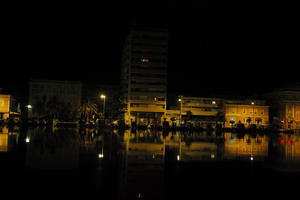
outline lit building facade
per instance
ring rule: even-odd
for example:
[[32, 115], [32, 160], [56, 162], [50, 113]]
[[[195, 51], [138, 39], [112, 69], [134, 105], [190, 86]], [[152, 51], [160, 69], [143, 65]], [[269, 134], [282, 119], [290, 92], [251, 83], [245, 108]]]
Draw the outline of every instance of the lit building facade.
[[268, 104], [269, 104], [271, 108], [270, 115], [272, 120], [274, 124], [276, 124], [280, 125], [280, 128], [285, 129], [300, 129], [300, 86], [297, 87], [284, 89], [280, 90], [266, 95], [266, 99], [268, 99]]
[[125, 123], [129, 124], [134, 121], [138, 124], [153, 124], [160, 123], [163, 115], [165, 115], [166, 109], [167, 87], [167, 68], [168, 46], [168, 34], [167, 30], [163, 28], [159, 29], [133, 28], [130, 32], [125, 42], [124, 46], [122, 62], [122, 80], [121, 84], [123, 96], [124, 108], [124, 115]]
[[[78, 81], [69, 81], [47, 80], [30, 80], [29, 85], [29, 99], [28, 101], [30, 106], [28, 112], [28, 118], [38, 118], [43, 117], [47, 114], [45, 108], [49, 106], [46, 105], [50, 102], [55, 103], [59, 102], [71, 109], [78, 112], [79, 107], [81, 106], [82, 92], [82, 83]], [[65, 110], [67, 110], [66, 108], [65, 106]]]
[[218, 113], [222, 112], [223, 106], [223, 100], [218, 98], [212, 98], [192, 97], [182, 97], [178, 98], [178, 105], [177, 109], [167, 110], [166, 115], [166, 119], [169, 121], [173, 121], [175, 120], [177, 125], [187, 122], [191, 123], [194, 125], [201, 126], [205, 126], [208, 124], [215, 124], [216, 122], [216, 118], [218, 115]]
[[19, 112], [18, 107], [16, 104], [16, 101], [14, 99], [12, 95], [4, 94], [0, 94], [0, 120], [5, 120], [9, 118], [11, 118], [9, 117], [16, 114], [20, 114], [20, 110]]
[[258, 126], [268, 126], [269, 124], [269, 106], [267, 106], [263, 100], [225, 100], [225, 109], [224, 107], [225, 115], [225, 127], [233, 127], [240, 123], [245, 125], [245, 127], [249, 126], [252, 124], [254, 124]]

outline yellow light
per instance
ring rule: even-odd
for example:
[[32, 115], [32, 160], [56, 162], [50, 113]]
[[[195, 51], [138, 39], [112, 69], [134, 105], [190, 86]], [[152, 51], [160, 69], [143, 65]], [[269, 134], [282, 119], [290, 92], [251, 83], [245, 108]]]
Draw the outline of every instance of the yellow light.
[[180, 158], [180, 155], [177, 155], [177, 159], [179, 162]]
[[252, 102], [250, 103], [253, 105], [256, 103]]
[[30, 138], [28, 136], [25, 140], [26, 143], [29, 143], [30, 142]]
[[101, 94], [100, 97], [101, 98], [103, 99], [107, 97], [103, 94]]
[[216, 101], [212, 101], [212, 104], [216, 104]]
[[99, 158], [103, 158], [105, 156], [102, 154], [103, 153], [99, 154], [98, 155]]
[[183, 100], [181, 98], [177, 100], [180, 102]]
[[149, 60], [148, 58], [142, 58], [141, 61], [142, 62], [146, 63], [150, 61]]

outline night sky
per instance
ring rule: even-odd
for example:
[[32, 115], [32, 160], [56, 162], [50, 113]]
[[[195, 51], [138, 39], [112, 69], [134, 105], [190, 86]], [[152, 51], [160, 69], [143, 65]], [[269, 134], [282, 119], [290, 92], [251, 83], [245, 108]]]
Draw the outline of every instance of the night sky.
[[174, 1], [135, 1], [113, 2], [102, 4], [64, 4], [44, 3], [40, 4], [8, 5], [3, 18], [1, 44], [2, 53], [0, 86], [12, 91], [20, 89], [29, 78], [76, 80], [95, 83], [118, 84], [120, 80], [121, 55], [122, 43], [129, 28], [133, 23], [146, 25], [152, 27], [168, 25], [169, 32], [168, 92], [201, 96], [216, 93], [246, 95], [265, 92], [271, 89], [283, 86], [289, 83], [299, 82], [299, 73], [295, 71], [299, 66], [298, 54], [299, 36], [297, 17], [291, 5], [253, 5], [246, 3], [235, 5], [208, 5], [207, 0], [201, 3], [185, 1], [184, 5]]

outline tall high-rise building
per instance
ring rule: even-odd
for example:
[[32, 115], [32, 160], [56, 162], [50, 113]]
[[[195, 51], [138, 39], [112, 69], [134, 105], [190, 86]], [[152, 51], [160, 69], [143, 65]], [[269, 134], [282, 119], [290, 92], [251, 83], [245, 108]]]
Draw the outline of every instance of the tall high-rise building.
[[124, 104], [125, 117], [124, 115], [125, 123], [129, 124], [133, 121], [139, 124], [153, 124], [160, 123], [162, 117], [166, 111], [167, 85], [168, 42], [168, 32], [166, 28], [138, 28], [136, 27], [131, 29], [127, 37], [124, 45], [122, 63], [122, 82], [121, 82]]

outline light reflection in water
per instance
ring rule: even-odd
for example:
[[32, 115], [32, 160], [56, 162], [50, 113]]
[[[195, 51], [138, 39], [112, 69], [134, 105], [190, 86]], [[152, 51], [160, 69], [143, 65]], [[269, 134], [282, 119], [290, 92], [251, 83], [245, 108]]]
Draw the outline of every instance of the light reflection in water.
[[[101, 130], [89, 129], [80, 130], [72, 129], [65, 130], [59, 129], [54, 131], [43, 129], [29, 129], [25, 134], [17, 131], [11, 131], [3, 126], [0, 130], [0, 151], [5, 152], [13, 151], [20, 145], [26, 145], [25, 162], [25, 168], [33, 170], [74, 170], [92, 173], [91, 177], [97, 180], [93, 182], [96, 190], [106, 191], [110, 194], [114, 194], [121, 199], [132, 199], [139, 198], [162, 199], [162, 194], [167, 184], [166, 172], [173, 175], [180, 172], [183, 163], [213, 163], [226, 161], [247, 161], [253, 168], [253, 163], [261, 162], [267, 166], [272, 165], [272, 169], [282, 170], [284, 166], [289, 170], [300, 169], [299, 163], [300, 159], [300, 136], [296, 134], [291, 135], [285, 134], [275, 134], [271, 135], [259, 134], [247, 134], [225, 133], [220, 134], [205, 132], [197, 132], [185, 133], [164, 131], [152, 131], [148, 130], [136, 131]], [[115, 188], [109, 190], [106, 188]], [[21, 135], [23, 139], [19, 139]]]

